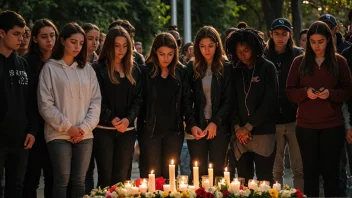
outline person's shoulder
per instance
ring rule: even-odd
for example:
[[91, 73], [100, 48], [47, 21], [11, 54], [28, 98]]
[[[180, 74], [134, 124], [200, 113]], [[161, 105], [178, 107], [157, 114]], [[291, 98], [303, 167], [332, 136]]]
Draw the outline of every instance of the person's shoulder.
[[303, 54], [304, 52], [303, 48], [302, 48], [295, 46], [293, 48], [294, 56], [296, 57]]
[[347, 64], [346, 58], [343, 56], [337, 53], [334, 55], [336, 55], [336, 59], [339, 65], [340, 64], [343, 63], [341, 64], [346, 63]]

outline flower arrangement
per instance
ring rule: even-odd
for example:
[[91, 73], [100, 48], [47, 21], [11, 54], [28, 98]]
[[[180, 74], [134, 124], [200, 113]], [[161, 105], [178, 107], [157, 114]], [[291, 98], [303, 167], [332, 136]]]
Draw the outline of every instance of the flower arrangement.
[[[132, 193], [130, 189], [126, 189], [122, 182], [117, 184], [103, 189], [98, 188], [92, 190], [90, 196], [86, 195], [82, 198], [243, 198], [247, 197], [254, 198], [286, 198], [295, 197], [302, 198], [306, 197], [299, 189], [295, 189], [285, 185], [282, 190], [271, 189], [269, 185], [260, 185], [256, 190], [250, 189], [244, 186], [240, 186], [240, 190], [235, 191], [227, 186], [219, 188], [220, 187], [210, 187], [207, 189], [199, 188], [195, 191], [191, 190], [187, 190], [182, 192], [170, 192], [158, 190], [154, 192], [138, 193]], [[160, 179], [159, 187], [163, 185]]]

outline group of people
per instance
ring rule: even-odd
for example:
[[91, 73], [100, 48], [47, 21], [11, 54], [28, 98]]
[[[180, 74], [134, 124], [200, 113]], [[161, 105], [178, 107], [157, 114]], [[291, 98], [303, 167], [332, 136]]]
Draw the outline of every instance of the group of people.
[[[98, 186], [104, 187], [130, 179], [133, 148], [137, 138], [140, 146], [140, 178], [146, 178], [151, 170], [159, 177], [169, 178], [168, 166], [173, 158], [175, 166], [179, 164], [182, 147], [186, 136], [191, 166], [197, 161], [200, 175], [208, 175], [207, 168], [211, 162], [216, 177], [222, 175], [229, 157], [228, 146], [234, 158], [238, 176], [249, 180], [256, 176], [258, 180], [283, 183], [284, 151], [288, 143], [295, 187], [301, 190], [309, 197], [319, 197], [319, 176], [323, 176], [325, 196], [330, 197], [342, 196], [339, 182], [345, 142], [352, 143], [352, 132], [349, 119], [350, 107], [349, 102], [352, 92], [352, 80], [348, 63], [352, 62], [352, 47], [337, 34], [338, 27], [336, 19], [328, 14], [323, 15], [309, 27], [306, 33], [306, 44], [304, 49], [295, 46], [290, 22], [285, 17], [274, 20], [270, 29], [270, 40], [264, 43], [262, 32], [248, 28], [231, 28], [227, 32], [224, 46], [218, 31], [211, 26], [203, 26], [197, 33], [193, 43], [181, 50], [193, 55], [180, 58], [180, 38], [176, 29], [156, 35], [145, 59], [134, 47], [134, 28], [127, 20], [118, 20], [111, 23], [103, 45], [99, 45], [101, 34], [99, 28], [93, 24], [67, 23], [59, 33], [54, 23], [47, 19], [37, 20], [31, 29], [26, 31], [26, 21], [14, 11], [2, 11], [0, 15], [0, 163], [0, 169], [5, 168], [5, 197], [35, 197], [42, 168], [45, 181], [45, 197], [61, 198], [66, 197], [79, 198], [94, 188], [93, 173], [96, 160], [98, 176]], [[27, 51], [22, 58], [19, 51], [28, 31], [30, 32]]]

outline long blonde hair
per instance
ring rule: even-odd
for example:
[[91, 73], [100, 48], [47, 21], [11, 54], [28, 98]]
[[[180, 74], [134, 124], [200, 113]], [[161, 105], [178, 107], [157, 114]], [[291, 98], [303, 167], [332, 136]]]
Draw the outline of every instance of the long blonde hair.
[[119, 37], [123, 37], [127, 39], [127, 51], [125, 55], [122, 60], [123, 70], [125, 75], [132, 85], [136, 84], [135, 78], [134, 80], [132, 73], [133, 69], [133, 57], [132, 53], [133, 53], [132, 41], [129, 35], [125, 29], [120, 26], [117, 26], [111, 29], [110, 29], [106, 36], [106, 39], [99, 57], [99, 61], [104, 61], [106, 65], [108, 70], [108, 74], [110, 81], [114, 84], [119, 84], [120, 82], [116, 74], [115, 73], [115, 38], [121, 36]]

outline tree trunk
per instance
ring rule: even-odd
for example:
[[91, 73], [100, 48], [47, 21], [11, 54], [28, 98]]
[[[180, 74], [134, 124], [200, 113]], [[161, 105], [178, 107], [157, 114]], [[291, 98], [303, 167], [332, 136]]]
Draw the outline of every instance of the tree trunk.
[[283, 1], [284, 0], [262, 0], [262, 5], [264, 13], [264, 17], [266, 22], [266, 25], [269, 32], [271, 24], [276, 18], [278, 18], [282, 17]]
[[301, 2], [300, 0], [291, 0], [291, 10], [292, 16], [293, 34], [293, 35], [297, 45], [299, 42], [299, 37], [301, 29], [302, 19]]

